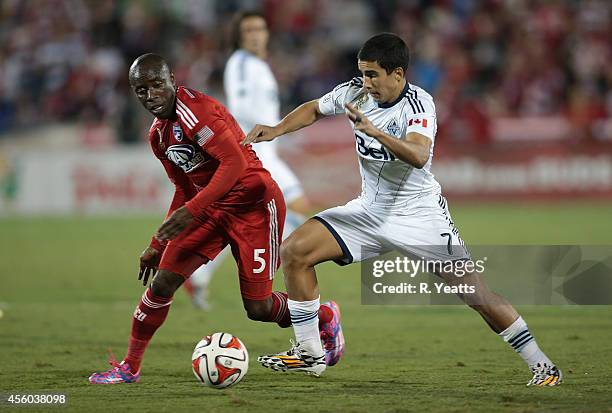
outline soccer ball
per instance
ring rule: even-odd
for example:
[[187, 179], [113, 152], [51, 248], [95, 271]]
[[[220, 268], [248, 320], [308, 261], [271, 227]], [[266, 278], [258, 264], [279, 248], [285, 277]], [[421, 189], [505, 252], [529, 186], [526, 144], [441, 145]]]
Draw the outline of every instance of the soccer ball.
[[209, 387], [221, 389], [231, 386], [237, 383], [244, 377], [248, 370], [249, 358], [247, 350], [243, 343], [236, 337], [228, 333], [218, 332], [202, 338], [195, 347], [192, 357], [192, 369], [197, 379], [202, 383]]

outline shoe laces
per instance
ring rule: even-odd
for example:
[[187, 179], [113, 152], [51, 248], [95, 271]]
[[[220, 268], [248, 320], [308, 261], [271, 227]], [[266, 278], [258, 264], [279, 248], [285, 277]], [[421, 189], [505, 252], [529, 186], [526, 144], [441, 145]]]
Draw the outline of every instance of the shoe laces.
[[111, 348], [108, 348], [109, 358], [109, 364], [114, 367], [118, 369], [121, 367], [121, 362], [118, 361], [113, 353]]
[[294, 355], [300, 358], [301, 358], [301, 351], [299, 347], [300, 345], [301, 344], [297, 342], [290, 338], [291, 348], [287, 353], [289, 355]]
[[549, 376], [555, 374], [555, 369], [556, 369], [554, 365], [551, 366], [546, 363], [538, 363], [531, 368], [532, 372], [534, 376], [531, 382], [539, 382], [545, 380]]

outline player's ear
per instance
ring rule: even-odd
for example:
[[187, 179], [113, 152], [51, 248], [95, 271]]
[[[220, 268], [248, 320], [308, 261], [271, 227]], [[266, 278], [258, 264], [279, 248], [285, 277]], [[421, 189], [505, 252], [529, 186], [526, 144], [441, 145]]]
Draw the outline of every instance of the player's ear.
[[176, 89], [176, 85], [175, 78], [174, 74], [171, 71], [170, 76], [171, 83], [174, 89]]
[[393, 73], [396, 80], [401, 81], [402, 77], [403, 79], [405, 74], [403, 68], [399, 67], [398, 67], [396, 68], [395, 68]]

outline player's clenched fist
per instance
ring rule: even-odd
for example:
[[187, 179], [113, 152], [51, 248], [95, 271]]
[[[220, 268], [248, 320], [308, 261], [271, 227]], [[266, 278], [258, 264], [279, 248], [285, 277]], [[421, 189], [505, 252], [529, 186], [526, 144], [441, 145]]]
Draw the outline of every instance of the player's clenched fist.
[[260, 142], [270, 141], [278, 136], [275, 132], [274, 128], [269, 126], [257, 124], [254, 128], [250, 131], [242, 142], [243, 145]]
[[347, 110], [347, 114], [349, 118], [354, 124], [354, 129], [362, 132], [369, 136], [375, 137], [375, 135], [378, 130], [364, 114], [360, 111], [355, 108], [350, 104], [346, 103], [345, 107]]
[[161, 255], [159, 251], [149, 246], [142, 253], [140, 257], [140, 268], [138, 280], [142, 280], [144, 286], [148, 281], [150, 275], [155, 272], [158, 266], [160, 261]]

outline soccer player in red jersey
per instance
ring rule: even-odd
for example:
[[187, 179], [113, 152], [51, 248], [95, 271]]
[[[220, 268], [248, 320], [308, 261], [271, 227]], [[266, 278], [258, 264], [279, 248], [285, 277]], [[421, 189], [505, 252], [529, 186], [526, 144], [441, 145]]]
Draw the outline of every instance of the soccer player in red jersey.
[[[94, 384], [132, 383], [139, 380], [141, 362], [146, 348], [153, 335], [165, 320], [175, 292], [196, 269], [211, 260], [229, 244], [238, 266], [241, 294], [248, 317], [253, 320], [278, 323], [283, 328], [291, 325], [286, 293], [272, 292], [273, 275], [279, 266], [279, 246], [285, 218], [285, 203], [280, 190], [249, 145], [241, 146], [244, 134], [232, 116], [218, 101], [198, 91], [176, 86], [174, 76], [163, 58], [154, 54], [145, 54], [135, 60], [129, 71], [130, 85], [143, 106], [156, 117], [149, 131], [149, 139], [154, 154], [160, 160], [176, 190], [166, 218], [141, 256], [139, 277], [145, 286], [150, 275], [157, 272], [133, 314], [132, 329], [126, 356], [121, 363], [111, 359], [111, 370], [92, 374], [88, 380]], [[322, 306], [320, 312], [324, 323], [333, 320], [332, 309]]]

